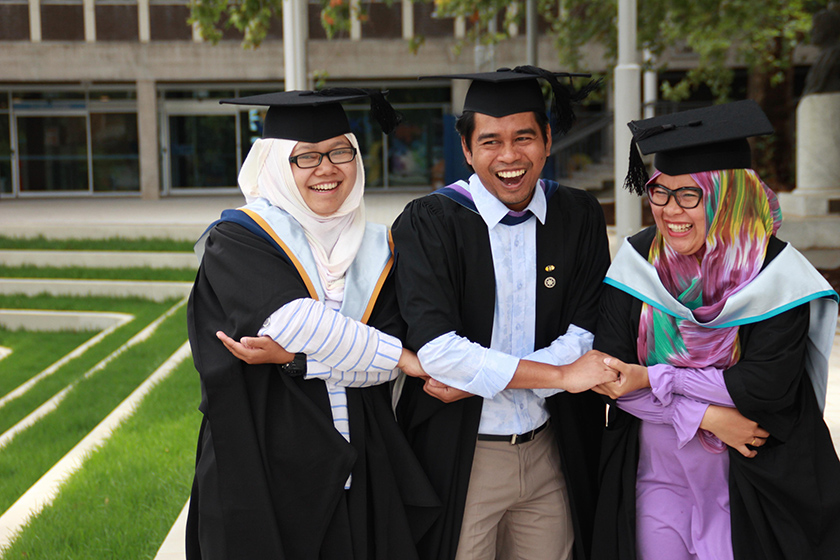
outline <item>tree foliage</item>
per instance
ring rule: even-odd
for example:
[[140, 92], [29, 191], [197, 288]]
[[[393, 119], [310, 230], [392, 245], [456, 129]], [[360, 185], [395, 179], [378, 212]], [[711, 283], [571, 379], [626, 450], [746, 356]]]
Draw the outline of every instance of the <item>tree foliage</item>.
[[[653, 54], [650, 64], [656, 70], [664, 70], [664, 53], [693, 54], [697, 61], [677, 83], [662, 82], [662, 98], [678, 101], [686, 99], [699, 87], [706, 86], [719, 102], [730, 98], [735, 67], [747, 68], [748, 77], [748, 95], [760, 103], [774, 124], [777, 134], [772, 141], [763, 143], [759, 163], [766, 180], [781, 190], [787, 190], [792, 182], [792, 132], [790, 122], [795, 109], [793, 89], [793, 54], [797, 46], [808, 42], [813, 14], [828, 6], [828, 0], [638, 0], [638, 47]], [[583, 49], [593, 43], [605, 46], [609, 65], [614, 64], [617, 56], [617, 0], [538, 0], [539, 11], [550, 23], [560, 63], [565, 67], [579, 70]], [[447, 14], [483, 14], [478, 25], [492, 16], [487, 13], [507, 5], [497, 0], [435, 0], [436, 5]], [[493, 41], [504, 37], [504, 29], [486, 36]]]
[[[760, 103], [774, 123], [779, 139], [762, 151], [771, 168], [766, 178], [784, 190], [791, 183], [792, 172], [787, 163], [791, 157], [775, 157], [791, 150], [792, 142], [789, 120], [793, 112], [793, 53], [797, 46], [808, 41], [813, 14], [827, 7], [829, 0], [638, 0], [638, 45], [653, 55], [651, 65], [658, 70], [664, 70], [665, 53], [692, 54], [697, 60], [678, 83], [662, 83], [662, 98], [673, 100], [685, 100], [700, 86], [707, 86], [718, 102], [729, 99], [734, 75], [733, 68], [745, 67], [749, 75], [749, 95]], [[617, 0], [536, 0], [540, 15], [550, 23], [559, 61], [564, 68], [578, 69], [586, 45], [599, 44], [605, 47], [609, 66], [615, 63], [617, 46]], [[244, 33], [244, 47], [255, 48], [264, 38], [272, 19], [281, 16], [282, 0], [191, 0], [192, 19], [206, 39], [216, 42], [222, 37], [222, 25], [231, 25]], [[494, 43], [507, 39], [509, 23], [524, 24], [525, 0], [414, 0], [434, 3], [436, 12], [443, 17], [464, 16], [469, 24], [466, 37], [461, 44]], [[347, 32], [350, 28], [351, 10], [357, 10], [356, 17], [363, 21], [367, 18], [359, 2], [352, 7], [349, 0], [321, 0], [321, 23], [330, 38]], [[408, 49], [419, 49], [424, 39], [420, 37], [409, 42]]]
[[[191, 0], [190, 5], [191, 15], [189, 23], [198, 25], [201, 36], [206, 40], [216, 43], [222, 38], [224, 27], [233, 27], [243, 33], [243, 47], [254, 49], [262, 43], [273, 20], [279, 22], [282, 16], [282, 8], [283, 0]], [[350, 0], [321, 0], [320, 21], [329, 39], [348, 33], [351, 25], [351, 10], [361, 22], [367, 21], [368, 16], [362, 4], [352, 7]], [[394, 0], [386, 0], [386, 4], [391, 5]], [[308, 3], [307, 0], [294, 0]]]

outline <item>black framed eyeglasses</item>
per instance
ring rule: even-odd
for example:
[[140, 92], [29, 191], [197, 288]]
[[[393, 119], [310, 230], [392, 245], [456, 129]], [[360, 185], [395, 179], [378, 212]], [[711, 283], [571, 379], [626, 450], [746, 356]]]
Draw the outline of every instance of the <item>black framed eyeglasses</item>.
[[318, 152], [306, 152], [289, 158], [290, 163], [296, 164], [300, 169], [314, 168], [320, 165], [325, 155], [332, 164], [341, 164], [348, 163], [354, 160], [356, 156], [357, 150], [352, 147], [343, 147], [334, 149], [324, 153]]
[[702, 189], [698, 187], [683, 187], [673, 190], [657, 184], [652, 184], [647, 187], [648, 197], [652, 205], [661, 206], [665, 206], [669, 203], [669, 199], [673, 196], [679, 206], [684, 209], [691, 209], [695, 208], [700, 204], [703, 194]]

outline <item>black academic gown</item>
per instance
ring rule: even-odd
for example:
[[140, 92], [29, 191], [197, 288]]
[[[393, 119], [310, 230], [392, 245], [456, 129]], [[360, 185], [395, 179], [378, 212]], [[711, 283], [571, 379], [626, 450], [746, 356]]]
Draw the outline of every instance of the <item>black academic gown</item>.
[[[760, 322], [740, 327], [741, 360], [724, 374], [727, 389], [740, 413], [755, 421], [772, 434], [755, 458], [749, 459], [730, 447], [729, 489], [734, 557], [738, 560], [826, 560], [840, 558], [840, 466], [804, 365], [810, 312], [807, 303]], [[601, 484], [592, 557], [597, 560], [635, 560], [635, 488], [640, 420], [611, 405], [602, 453]], [[609, 285], [604, 292], [595, 347], [628, 363], [638, 363], [636, 345], [642, 301]], [[646, 258], [656, 230], [650, 228], [629, 239], [634, 248]], [[780, 253], [785, 244], [773, 236], [769, 244], [764, 266]]]
[[[234, 338], [256, 335], [266, 317], [291, 300], [310, 296], [299, 273], [275, 244], [236, 223], [218, 223], [211, 231], [188, 306], [188, 329], [195, 365], [201, 378], [203, 420], [201, 426], [187, 529], [187, 556], [189, 560], [237, 559], [340, 560], [416, 558], [415, 542], [437, 514], [437, 500], [395, 422], [387, 385], [347, 390], [351, 438], [350, 444], [334, 428], [324, 382], [283, 374], [275, 364], [248, 365], [230, 354], [213, 334], [220, 329]], [[392, 281], [385, 282], [368, 323], [393, 333], [400, 326]], [[352, 487], [346, 492], [343, 485], [352, 471]]]
[[[442, 195], [433, 194], [411, 202], [391, 228], [396, 248], [397, 290], [401, 313], [408, 324], [407, 345], [416, 350], [442, 334], [453, 331], [485, 347], [490, 347], [495, 293], [495, 276], [487, 227], [479, 214]], [[560, 186], [547, 203], [546, 225], [537, 224], [537, 279], [535, 348], [546, 347], [572, 324], [594, 332], [597, 316], [597, 302], [610, 261], [603, 213], [595, 198], [585, 192]], [[480, 396], [445, 404], [425, 394], [418, 379], [408, 379], [400, 400], [397, 415], [410, 443], [445, 506], [442, 516], [418, 546], [422, 558], [430, 560], [454, 559], [460, 532], [483, 400]], [[596, 476], [601, 435], [604, 423], [604, 404], [596, 394], [589, 392], [579, 394], [561, 393], [547, 400], [568, 488], [575, 533], [575, 559], [587, 558], [597, 486]]]

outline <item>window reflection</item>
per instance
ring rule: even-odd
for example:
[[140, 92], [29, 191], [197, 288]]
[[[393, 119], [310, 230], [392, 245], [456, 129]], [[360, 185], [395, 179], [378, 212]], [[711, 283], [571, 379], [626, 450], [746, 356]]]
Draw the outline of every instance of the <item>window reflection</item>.
[[235, 121], [235, 116], [189, 116], [171, 116], [169, 120], [170, 136], [171, 183], [173, 188], [235, 187], [237, 183]]
[[140, 191], [137, 119], [136, 114], [91, 113], [91, 133], [93, 172], [94, 179], [93, 183], [95, 191], [119, 192], [128, 191]]
[[0, 193], [7, 194], [12, 192], [11, 159], [10, 126], [8, 114], [0, 112]]
[[80, 116], [17, 117], [20, 171], [20, 192], [67, 191], [88, 191], [88, 174], [85, 118]]

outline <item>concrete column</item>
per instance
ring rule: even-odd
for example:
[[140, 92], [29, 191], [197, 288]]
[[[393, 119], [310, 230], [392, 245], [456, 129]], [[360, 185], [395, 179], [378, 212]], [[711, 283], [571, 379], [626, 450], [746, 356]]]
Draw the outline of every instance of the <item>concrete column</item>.
[[780, 201], [783, 213], [804, 216], [817, 216], [829, 214], [831, 202], [840, 203], [840, 131], [837, 125], [840, 121], [840, 92], [808, 94], [798, 104], [796, 116], [797, 135], [796, 146], [796, 189], [789, 193], [780, 193]]
[[[655, 104], [658, 99], [658, 76], [656, 70], [645, 70], [643, 77], [643, 100], [644, 108], [643, 115], [645, 119], [655, 117]], [[650, 51], [646, 49], [643, 54], [646, 65], [652, 64], [653, 57]]]
[[466, 21], [464, 16], [456, 16], [454, 23], [454, 34], [456, 38], [461, 39], [465, 37], [466, 33]]
[[84, 21], [85, 41], [91, 43], [96, 41], [96, 26], [95, 13], [94, 0], [83, 0], [83, 15]]
[[361, 22], [358, 17], [360, 6], [360, 0], [350, 0], [350, 39], [356, 41], [361, 40], [362, 36], [361, 26]]
[[526, 0], [526, 27], [527, 65], [538, 66], [538, 18], [536, 0]]
[[285, 91], [308, 89], [307, 76], [307, 41], [308, 33], [306, 16], [307, 4], [296, 0], [283, 0], [283, 29], [284, 71]]
[[635, 233], [642, 227], [640, 198], [622, 188], [627, 173], [629, 148], [632, 136], [627, 125], [628, 121], [640, 119], [641, 112], [641, 71], [637, 46], [637, 0], [618, 0], [618, 63], [614, 71], [615, 82], [614, 139], [616, 241], [620, 242], [623, 238]]
[[150, 43], [150, 13], [149, 0], [138, 0], [138, 35], [140, 43]]
[[[517, 16], [519, 5], [515, 2], [510, 3], [506, 9], [506, 18], [508, 12], [513, 17]], [[519, 26], [515, 23], [511, 23], [507, 29], [508, 34], [512, 37], [518, 36], [519, 32]]]
[[451, 98], [452, 114], [456, 116], [462, 114], [466, 95], [471, 81], [465, 80], [451, 80]]
[[412, 39], [414, 36], [414, 17], [413, 4], [412, 0], [401, 0], [402, 18], [402, 35], [403, 39], [408, 40]]
[[30, 41], [34, 43], [39, 43], [42, 39], [40, 11], [40, 0], [29, 0], [29, 10], [30, 32]]
[[137, 89], [137, 106], [140, 176], [140, 190], [142, 199], [160, 199], [160, 151], [158, 141], [158, 118], [156, 85], [153, 80], [138, 80], [136, 85]]

